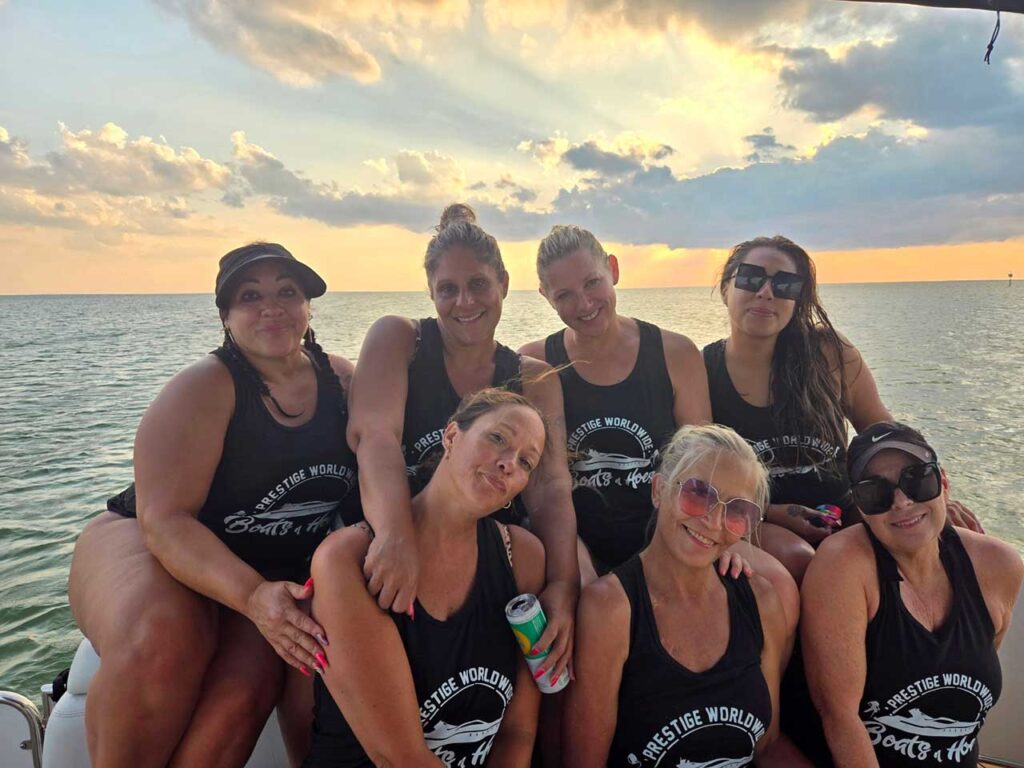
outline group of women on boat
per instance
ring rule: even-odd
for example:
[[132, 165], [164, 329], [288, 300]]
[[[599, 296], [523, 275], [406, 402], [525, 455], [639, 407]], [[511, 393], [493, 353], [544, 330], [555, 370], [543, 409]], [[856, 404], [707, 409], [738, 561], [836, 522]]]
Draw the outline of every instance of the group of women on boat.
[[[275, 706], [292, 765], [311, 766], [787, 766], [977, 765], [979, 729], [1000, 692], [998, 649], [1024, 576], [1024, 563], [1011, 547], [983, 533], [971, 512], [949, 497], [949, 482], [934, 450], [919, 432], [893, 420], [860, 353], [832, 325], [818, 298], [813, 261], [801, 247], [783, 237], [759, 238], [736, 245], [723, 268], [719, 289], [730, 319], [730, 335], [700, 351], [687, 337], [617, 313], [618, 262], [586, 229], [557, 225], [537, 249], [538, 287], [566, 327], [515, 352], [494, 340], [510, 281], [497, 244], [466, 205], [446, 208], [423, 262], [436, 318], [383, 317], [368, 330], [357, 364], [322, 351], [310, 326], [310, 301], [326, 292], [324, 280], [280, 245], [254, 242], [222, 257], [214, 291], [224, 330], [224, 344], [171, 379], [144, 415], [135, 442], [135, 483], [87, 525], [76, 546], [68, 589], [75, 619], [102, 659], [87, 698], [87, 743], [94, 766], [242, 766]], [[521, 650], [505, 619], [505, 604], [521, 593], [537, 594], [549, 623], [540, 638]], [[531, 677], [565, 683], [565, 693], [543, 696]], [[847, 448], [847, 421], [859, 433]]]

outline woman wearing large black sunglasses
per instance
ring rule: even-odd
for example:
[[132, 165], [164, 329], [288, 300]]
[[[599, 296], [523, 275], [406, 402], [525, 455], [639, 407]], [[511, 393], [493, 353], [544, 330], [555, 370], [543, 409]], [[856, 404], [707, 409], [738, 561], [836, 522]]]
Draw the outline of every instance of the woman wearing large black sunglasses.
[[848, 514], [851, 508], [844, 462], [847, 417], [858, 430], [891, 416], [879, 396], [873, 377], [857, 349], [836, 331], [818, 297], [814, 263], [803, 248], [782, 236], [756, 238], [734, 247], [723, 269], [718, 289], [729, 312], [730, 336], [704, 348], [714, 422], [729, 425], [749, 441], [771, 472], [771, 499], [761, 531], [760, 545], [783, 562], [799, 583], [814, 553], [814, 547], [838, 525], [834, 509], [831, 515], [817, 508], [827, 504]]
[[809, 683], [836, 766], [894, 768], [939, 763], [976, 767], [978, 758], [978, 734], [988, 711], [999, 697], [1001, 679], [997, 649], [1010, 622], [1012, 609], [1024, 578], [1024, 563], [1011, 546], [990, 537], [947, 524], [948, 483], [932, 448], [918, 431], [897, 422], [874, 424], [852, 440], [847, 458], [853, 497], [865, 521], [831, 537], [821, 547], [807, 573], [803, 587], [803, 646]]

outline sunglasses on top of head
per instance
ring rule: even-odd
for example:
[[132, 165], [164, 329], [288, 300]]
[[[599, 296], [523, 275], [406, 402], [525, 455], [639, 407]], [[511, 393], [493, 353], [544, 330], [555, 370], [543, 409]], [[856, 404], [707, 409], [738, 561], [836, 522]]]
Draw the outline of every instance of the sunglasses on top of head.
[[735, 288], [756, 293], [761, 290], [765, 283], [770, 281], [773, 296], [778, 299], [795, 300], [800, 297], [806, 281], [804, 277], [792, 272], [780, 271], [769, 277], [764, 267], [757, 265], [744, 263], [739, 265], [735, 273], [734, 282]]
[[854, 484], [851, 488], [854, 502], [864, 515], [881, 515], [890, 510], [895, 500], [895, 491], [898, 487], [908, 498], [915, 502], [925, 502], [936, 498], [942, 491], [941, 472], [937, 462], [928, 462], [908, 466], [903, 469], [896, 483], [880, 477], [871, 477]]
[[761, 519], [761, 507], [753, 501], [741, 498], [734, 498], [727, 501], [721, 500], [718, 490], [712, 485], [698, 478], [691, 478], [679, 484], [679, 508], [689, 517], [701, 517], [711, 512], [720, 505], [724, 508], [723, 521], [724, 527], [733, 534], [741, 537], [747, 534], [753, 525], [753, 521]]

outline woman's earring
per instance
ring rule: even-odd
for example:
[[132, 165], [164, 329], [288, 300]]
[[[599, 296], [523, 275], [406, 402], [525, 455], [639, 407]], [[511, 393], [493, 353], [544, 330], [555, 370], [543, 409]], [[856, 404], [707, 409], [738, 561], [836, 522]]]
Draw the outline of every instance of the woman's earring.
[[511, 508], [512, 504], [512, 499], [510, 499], [502, 508], [507, 510]]

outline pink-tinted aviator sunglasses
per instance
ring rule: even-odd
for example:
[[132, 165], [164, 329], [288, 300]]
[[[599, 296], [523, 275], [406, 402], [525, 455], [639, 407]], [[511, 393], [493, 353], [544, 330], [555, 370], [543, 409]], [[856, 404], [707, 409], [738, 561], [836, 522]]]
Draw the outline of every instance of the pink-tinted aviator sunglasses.
[[741, 537], [747, 534], [751, 529], [755, 520], [761, 519], [762, 508], [753, 501], [742, 498], [734, 498], [723, 502], [716, 488], [705, 481], [695, 478], [691, 478], [679, 484], [679, 509], [690, 517], [699, 517], [712, 513], [720, 504], [724, 510], [723, 519], [724, 527], [730, 532]]

